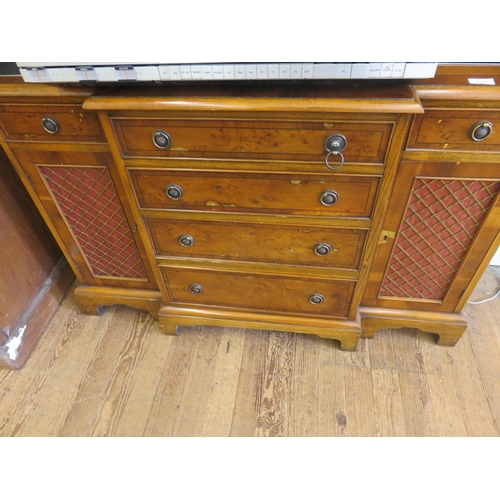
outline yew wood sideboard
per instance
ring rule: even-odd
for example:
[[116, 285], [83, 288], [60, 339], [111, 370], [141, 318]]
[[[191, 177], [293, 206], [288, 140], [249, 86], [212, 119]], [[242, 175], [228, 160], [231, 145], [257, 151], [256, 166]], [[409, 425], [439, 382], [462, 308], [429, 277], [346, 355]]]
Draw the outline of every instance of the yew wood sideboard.
[[342, 349], [355, 350], [360, 337], [372, 337], [378, 329], [410, 327], [437, 334], [439, 344], [454, 345], [468, 326], [462, 309], [500, 243], [500, 92], [498, 86], [469, 85], [468, 76], [500, 78], [500, 66], [441, 66], [434, 80], [405, 83], [185, 85], [87, 88], [18, 83], [0, 84], [0, 142], [78, 278], [75, 298], [84, 310], [97, 315], [103, 305], [123, 304], [148, 310], [169, 334], [178, 334], [181, 326], [208, 325], [282, 330], [316, 335], [339, 340]]

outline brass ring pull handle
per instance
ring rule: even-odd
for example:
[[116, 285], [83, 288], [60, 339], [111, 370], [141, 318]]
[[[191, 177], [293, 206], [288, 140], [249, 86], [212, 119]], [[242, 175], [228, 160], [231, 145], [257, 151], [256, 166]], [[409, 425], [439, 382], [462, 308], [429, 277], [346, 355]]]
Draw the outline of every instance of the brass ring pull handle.
[[194, 239], [192, 236], [188, 235], [181, 235], [178, 240], [180, 244], [181, 245], [185, 247], [189, 247], [194, 245]]
[[170, 199], [177, 200], [179, 200], [183, 195], [183, 191], [181, 187], [175, 184], [170, 184], [172, 185], [168, 185], [165, 191], [167, 195]]
[[171, 146], [172, 142], [171, 136], [166, 132], [159, 130], [156, 131], [152, 133], [152, 140], [155, 146], [156, 146], [161, 149], [167, 149]]
[[189, 287], [190, 292], [194, 294], [199, 294], [203, 292], [203, 288], [201, 285], [197, 284], [191, 284]]
[[[325, 163], [327, 167], [328, 168], [333, 171], [339, 170], [343, 165], [345, 160], [344, 157], [341, 152], [337, 152], [333, 151], [328, 153], [325, 159]], [[340, 155], [341, 159], [340, 163], [338, 166], [334, 167], [331, 166], [328, 161], [331, 155]]]
[[329, 190], [325, 191], [321, 194], [320, 199], [321, 203], [326, 206], [331, 206], [338, 202], [339, 198], [339, 196], [337, 192], [332, 190]]
[[323, 256], [327, 255], [332, 251], [331, 246], [325, 243], [320, 243], [315, 246], [314, 249], [315, 254], [319, 256]]
[[315, 305], [321, 304], [324, 300], [324, 296], [316, 293], [317, 294], [312, 294], [309, 298], [310, 302]]
[[57, 134], [60, 130], [60, 126], [58, 122], [58, 121], [51, 117], [47, 116], [46, 116], [41, 119], [41, 121], [42, 125], [45, 131], [51, 134]]
[[[347, 147], [347, 140], [344, 135], [338, 134], [332, 134], [326, 138], [324, 146], [328, 153], [325, 159], [325, 163], [328, 168], [333, 171], [340, 169], [343, 165], [345, 160], [342, 151]], [[339, 166], [334, 167], [329, 164], [329, 159], [331, 155], [339, 155], [341, 159]]]
[[478, 142], [484, 140], [490, 136], [493, 131], [493, 125], [489, 122], [481, 122], [474, 125], [470, 130], [470, 135], [471, 139]]

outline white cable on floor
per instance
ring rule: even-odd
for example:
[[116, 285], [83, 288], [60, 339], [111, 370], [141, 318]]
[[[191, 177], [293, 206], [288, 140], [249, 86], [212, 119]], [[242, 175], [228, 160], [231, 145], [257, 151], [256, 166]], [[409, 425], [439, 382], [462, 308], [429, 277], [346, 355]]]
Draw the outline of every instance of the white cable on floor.
[[[467, 303], [473, 305], [477, 305], [485, 303], [490, 301], [494, 299], [500, 295], [500, 290], [498, 290], [498, 292], [493, 296], [483, 300], [477, 302], [467, 301]], [[493, 266], [487, 266], [489, 267], [495, 272], [500, 275], [500, 271], [499, 273]]]

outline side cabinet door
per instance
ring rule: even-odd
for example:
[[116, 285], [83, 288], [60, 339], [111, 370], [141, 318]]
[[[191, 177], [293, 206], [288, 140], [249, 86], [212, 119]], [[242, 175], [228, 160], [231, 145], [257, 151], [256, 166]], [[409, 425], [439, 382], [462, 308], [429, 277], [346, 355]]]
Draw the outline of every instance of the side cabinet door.
[[126, 206], [121, 203], [112, 175], [110, 165], [114, 166], [111, 155], [102, 153], [86, 153], [16, 150], [15, 155], [34, 188], [56, 232], [56, 236], [65, 248], [65, 253], [80, 280], [89, 285], [108, 286], [125, 286], [133, 288], [157, 288], [140, 240], [135, 239], [133, 219]]
[[403, 161], [400, 166], [363, 302], [367, 306], [449, 312], [459, 310], [459, 302], [463, 302], [472, 292], [470, 285], [476, 273], [484, 271], [483, 264], [486, 254], [496, 246], [500, 225], [500, 165], [490, 163], [423, 162]]

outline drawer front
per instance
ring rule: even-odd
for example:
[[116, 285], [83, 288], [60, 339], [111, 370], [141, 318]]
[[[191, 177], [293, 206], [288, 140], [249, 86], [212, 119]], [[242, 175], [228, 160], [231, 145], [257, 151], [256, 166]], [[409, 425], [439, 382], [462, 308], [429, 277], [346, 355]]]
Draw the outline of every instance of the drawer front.
[[[250, 213], [272, 213], [322, 215], [356, 217], [369, 217], [372, 211], [379, 180], [377, 176], [356, 176], [328, 175], [322, 176], [278, 174], [218, 174], [206, 172], [152, 171], [129, 169], [140, 207], [148, 209], [172, 209]], [[333, 200], [327, 194], [332, 191], [337, 194], [335, 203], [329, 205], [323, 204]], [[175, 199], [170, 198], [166, 192], [180, 195]]]
[[[425, 114], [416, 116], [408, 142], [408, 149], [436, 149], [472, 151], [478, 150], [489, 151], [500, 151], [500, 112], [482, 111], [466, 111], [452, 110], [448, 111], [438, 110], [428, 110]], [[494, 129], [482, 140], [474, 140], [471, 136], [473, 128], [486, 122], [491, 124]], [[480, 131], [475, 132], [480, 135]], [[488, 130], [488, 124], [485, 129]]]
[[28, 106], [2, 105], [0, 109], [0, 126], [7, 140], [14, 141], [92, 142], [107, 142], [96, 114], [91, 112], [84, 111], [78, 106]]
[[[350, 304], [354, 291], [355, 283], [350, 282], [315, 279], [302, 279], [222, 271], [196, 270], [172, 268], [165, 266], [160, 266], [170, 300], [174, 304], [187, 304], [254, 309], [266, 312], [276, 311], [284, 313], [347, 317]], [[319, 302], [313, 304], [312, 299]]]
[[[347, 145], [343, 153], [347, 162], [377, 163], [382, 165], [387, 150], [393, 124], [389, 123], [342, 122], [336, 123], [309, 122], [303, 123], [277, 122], [239, 121], [136, 119], [115, 119], [113, 122], [124, 157], [207, 158], [315, 161], [324, 161], [326, 154], [324, 144], [327, 137], [332, 134], [343, 134], [347, 140]], [[155, 131], [163, 131], [169, 134], [171, 141], [171, 147], [162, 150], [154, 144], [152, 137]]]
[[358, 269], [366, 237], [366, 230], [291, 226], [280, 226], [272, 224], [258, 224], [239, 222], [172, 220], [156, 218], [145, 218], [157, 256], [169, 256], [259, 262], [268, 262], [350, 269]]

